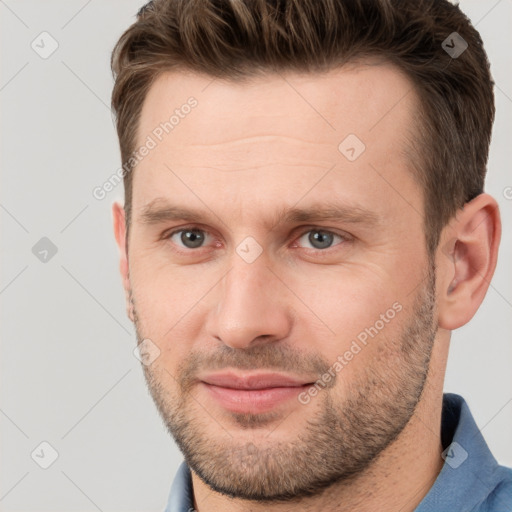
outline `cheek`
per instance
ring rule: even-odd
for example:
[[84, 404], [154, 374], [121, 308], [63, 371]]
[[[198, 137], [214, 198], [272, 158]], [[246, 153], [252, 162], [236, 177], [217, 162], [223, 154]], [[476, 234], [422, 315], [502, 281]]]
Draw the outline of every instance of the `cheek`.
[[287, 281], [290, 287], [302, 301], [303, 307], [297, 299], [289, 298], [301, 311], [315, 313], [338, 336], [344, 337], [372, 324], [396, 302], [404, 299], [405, 294], [394, 285], [389, 275], [380, 269], [352, 265], [344, 267], [340, 267], [327, 271], [321, 269], [312, 271], [307, 280], [298, 275]]
[[293, 336], [299, 343], [304, 339], [308, 339], [304, 348], [322, 355], [328, 363], [332, 365], [341, 358], [341, 365], [360, 368], [359, 364], [368, 365], [370, 360], [383, 357], [383, 350], [391, 345], [400, 335], [406, 307], [411, 298], [392, 284], [388, 275], [366, 268], [337, 270], [316, 274], [313, 280], [305, 282], [297, 278], [290, 285], [302, 302], [294, 298], [290, 298], [297, 311], [297, 332], [301, 334]]
[[204, 295], [219, 277], [212, 274], [220, 270], [208, 270], [207, 266], [195, 265], [179, 265], [171, 263], [165, 256], [165, 251], [155, 250], [131, 255], [130, 266], [130, 278], [131, 284], [138, 301], [139, 308], [143, 306], [150, 315], [164, 314], [168, 321], [180, 316]]
[[140, 258], [136, 264], [133, 257], [130, 266], [130, 277], [138, 324], [139, 334], [152, 340], [160, 346], [162, 358], [167, 358], [169, 354], [173, 354], [173, 360], [179, 361], [182, 353], [184, 357], [190, 349], [190, 343], [199, 337], [202, 323], [197, 317], [203, 313], [202, 299], [218, 278], [205, 274], [190, 266], [186, 268], [175, 268], [157, 263], [149, 258]]

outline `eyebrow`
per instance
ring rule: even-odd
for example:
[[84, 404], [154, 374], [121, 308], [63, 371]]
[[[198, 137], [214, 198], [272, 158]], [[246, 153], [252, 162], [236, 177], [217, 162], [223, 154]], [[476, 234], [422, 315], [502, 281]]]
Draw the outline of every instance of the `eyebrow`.
[[[339, 204], [328, 201], [322, 201], [310, 205], [306, 208], [288, 207], [283, 207], [276, 211], [271, 220], [264, 223], [265, 227], [273, 229], [279, 224], [290, 224], [302, 222], [309, 222], [328, 221], [375, 226], [380, 223], [379, 217], [373, 212], [357, 205]], [[196, 222], [206, 221], [214, 217], [221, 220], [212, 210], [200, 210], [171, 204], [166, 200], [157, 198], [141, 209], [140, 220], [143, 225], [152, 225], [179, 220], [183, 221]]]

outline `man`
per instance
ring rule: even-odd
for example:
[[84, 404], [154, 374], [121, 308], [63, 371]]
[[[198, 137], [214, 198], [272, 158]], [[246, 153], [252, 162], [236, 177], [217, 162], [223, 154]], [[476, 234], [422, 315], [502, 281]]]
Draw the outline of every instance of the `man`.
[[496, 463], [461, 396], [442, 393], [451, 331], [467, 323], [479, 308], [495, 269], [501, 228], [497, 202], [483, 190], [494, 109], [492, 80], [480, 37], [460, 10], [446, 1], [352, 0], [156, 0], [146, 5], [115, 47], [112, 62], [116, 80], [112, 97], [124, 167], [125, 205], [113, 205], [114, 225], [129, 316], [135, 325], [149, 390], [167, 427], [186, 458], [173, 483], [166, 511], [500, 511], [512, 510], [512, 471]]

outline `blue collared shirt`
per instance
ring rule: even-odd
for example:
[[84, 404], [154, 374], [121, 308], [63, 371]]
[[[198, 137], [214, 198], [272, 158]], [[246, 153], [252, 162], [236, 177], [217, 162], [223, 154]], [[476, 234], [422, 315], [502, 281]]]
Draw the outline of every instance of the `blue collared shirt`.
[[[434, 484], [414, 512], [512, 512], [512, 469], [499, 465], [489, 449], [474, 420], [467, 404], [461, 396], [445, 392], [443, 399], [443, 405], [441, 427], [441, 439], [444, 450], [443, 455], [445, 462]], [[188, 467], [184, 461], [179, 468], [172, 485], [165, 512], [194, 512], [191, 475]]]

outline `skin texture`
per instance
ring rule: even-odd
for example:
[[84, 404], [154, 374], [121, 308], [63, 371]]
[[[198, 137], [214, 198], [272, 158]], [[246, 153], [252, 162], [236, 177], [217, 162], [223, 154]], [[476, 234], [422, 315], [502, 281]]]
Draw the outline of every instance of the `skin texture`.
[[[414, 510], [441, 470], [440, 413], [450, 331], [468, 322], [483, 300], [495, 266], [500, 234], [500, 221], [496, 201], [483, 193], [465, 206], [443, 231], [437, 253], [428, 258], [423, 227], [423, 197], [405, 153], [407, 139], [414, 127], [417, 97], [409, 81], [391, 65], [366, 65], [361, 63], [320, 75], [266, 75], [248, 82], [232, 83], [180, 71], [161, 75], [152, 86], [142, 108], [139, 143], [192, 95], [199, 104], [136, 166], [133, 184], [133, 209], [127, 254], [124, 209], [117, 202], [112, 209], [128, 312], [136, 328], [138, 340], [150, 339], [160, 354], [150, 365], [142, 365], [148, 386], [162, 418], [191, 466], [196, 511]], [[271, 370], [313, 382], [334, 366], [340, 355], [344, 362], [331, 381], [306, 404], [292, 398], [267, 412], [232, 413], [218, 404], [200, 384], [202, 374], [229, 368], [240, 373]], [[279, 220], [279, 214], [293, 207], [318, 210], [329, 202], [345, 212], [344, 219]], [[366, 144], [357, 160], [349, 161], [337, 147], [351, 133]], [[154, 212], [171, 205], [203, 211], [202, 217], [174, 219]], [[351, 357], [344, 357], [364, 330], [374, 326], [377, 332]], [[259, 256], [249, 263], [242, 254]], [[385, 315], [395, 304], [391, 320]]]

